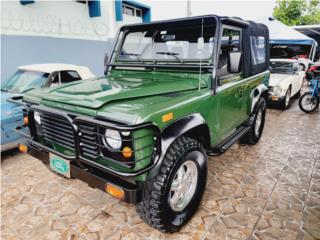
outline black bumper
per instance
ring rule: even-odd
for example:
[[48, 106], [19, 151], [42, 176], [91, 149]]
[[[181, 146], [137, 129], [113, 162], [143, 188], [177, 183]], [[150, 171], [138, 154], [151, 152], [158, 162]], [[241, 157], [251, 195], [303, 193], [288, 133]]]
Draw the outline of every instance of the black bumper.
[[282, 103], [283, 103], [285, 97], [278, 97], [278, 98], [277, 100], [273, 100], [271, 95], [269, 95], [268, 100], [268, 105], [271, 106], [277, 106], [281, 104]]
[[[99, 189], [106, 192], [106, 184], [108, 183], [120, 188], [124, 191], [124, 196], [123, 201], [130, 204], [134, 204], [141, 201], [142, 196], [142, 192], [141, 188], [136, 185], [111, 174], [96, 168], [84, 169], [79, 166], [75, 160], [70, 160], [70, 167], [71, 177], [75, 178], [87, 183], [90, 187]], [[40, 160], [49, 168], [50, 163], [49, 160], [49, 154], [43, 150], [41, 151], [35, 149], [31, 147], [31, 149], [28, 153], [33, 156]]]

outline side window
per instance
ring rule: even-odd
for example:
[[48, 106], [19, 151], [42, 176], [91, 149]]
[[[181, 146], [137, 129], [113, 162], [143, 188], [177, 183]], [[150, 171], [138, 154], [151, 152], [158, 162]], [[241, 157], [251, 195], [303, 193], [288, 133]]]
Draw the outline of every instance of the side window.
[[[219, 55], [218, 65], [218, 69], [217, 73], [220, 80], [220, 85], [222, 85], [228, 82], [232, 81], [233, 74], [229, 72], [229, 53], [232, 52], [241, 52], [241, 30], [232, 29], [226, 28], [225, 29], [224, 27], [221, 41], [221, 45]], [[224, 79], [228, 79], [229, 80], [224, 80]]]
[[250, 36], [250, 42], [252, 54], [252, 59], [253, 65], [256, 65], [261, 64], [266, 62], [266, 44], [265, 37], [263, 36]]
[[77, 72], [75, 71], [62, 71], [60, 72], [61, 76], [61, 82], [62, 84], [67, 83], [73, 82], [74, 81], [81, 80], [81, 78]]
[[55, 87], [60, 85], [59, 78], [59, 74], [60, 73], [56, 72], [54, 73], [53, 73], [50, 80], [51, 80], [50, 85], [50, 87]]

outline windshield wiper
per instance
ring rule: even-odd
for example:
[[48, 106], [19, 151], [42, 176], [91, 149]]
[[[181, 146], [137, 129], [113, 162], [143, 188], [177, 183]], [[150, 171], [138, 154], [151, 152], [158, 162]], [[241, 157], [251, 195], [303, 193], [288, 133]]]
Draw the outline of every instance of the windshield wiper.
[[178, 57], [176, 56], [180, 54], [179, 53], [171, 52], [156, 52], [156, 54], [165, 55], [171, 56], [175, 58], [177, 60], [182, 63], [185, 63]]

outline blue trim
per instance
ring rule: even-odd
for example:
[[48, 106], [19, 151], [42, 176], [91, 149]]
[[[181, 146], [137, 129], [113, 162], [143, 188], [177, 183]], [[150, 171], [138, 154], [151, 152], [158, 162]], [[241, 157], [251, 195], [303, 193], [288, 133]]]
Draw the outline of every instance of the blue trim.
[[286, 39], [281, 39], [277, 40], [273, 39], [269, 41], [271, 42], [269, 43], [274, 44], [295, 44], [299, 45], [297, 44], [304, 45], [312, 45], [314, 41], [312, 40], [294, 40], [290, 39], [284, 40]]
[[148, 5], [140, 3], [136, 1], [132, 0], [115, 0], [115, 7], [116, 21], [123, 21], [122, 4], [124, 4], [137, 8], [141, 9], [142, 13], [142, 19], [144, 23], [147, 23], [151, 21], [151, 9]]
[[136, 1], [132, 0], [123, 0], [123, 3], [137, 8], [146, 9], [150, 9], [150, 7], [148, 5], [140, 3]]
[[89, 15], [91, 17], [97, 17], [101, 16], [101, 11], [100, 0], [91, 0], [93, 1], [88, 1]]
[[23, 5], [32, 4], [36, 2], [33, 0], [20, 0], [20, 4]]
[[122, 7], [122, 0], [115, 0], [115, 7], [116, 21], [121, 21], [123, 20]]

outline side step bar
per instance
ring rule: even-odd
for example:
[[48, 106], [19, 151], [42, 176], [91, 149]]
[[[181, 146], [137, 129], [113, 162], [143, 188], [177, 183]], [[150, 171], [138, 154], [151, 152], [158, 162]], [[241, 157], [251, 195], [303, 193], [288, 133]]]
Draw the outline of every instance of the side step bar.
[[220, 143], [218, 144], [209, 151], [208, 150], [208, 155], [213, 156], [217, 156], [222, 154], [223, 153], [250, 130], [250, 127], [246, 126], [243, 126], [239, 128], [232, 134]]

